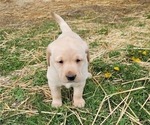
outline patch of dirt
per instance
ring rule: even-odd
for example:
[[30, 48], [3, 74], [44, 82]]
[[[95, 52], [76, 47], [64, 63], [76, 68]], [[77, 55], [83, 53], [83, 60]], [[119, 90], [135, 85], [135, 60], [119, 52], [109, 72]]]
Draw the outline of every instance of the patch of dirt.
[[[32, 25], [42, 21], [45, 19], [47, 19], [51, 18], [51, 14], [49, 14], [53, 11], [58, 13], [61, 15], [68, 15], [75, 16], [75, 14], [80, 14], [81, 16], [85, 13], [83, 12], [93, 11], [100, 14], [103, 18], [107, 18], [107, 20], [109, 20], [116, 15], [120, 16], [120, 15], [129, 13], [133, 9], [133, 5], [137, 5], [137, 8], [134, 8], [135, 11], [142, 12], [142, 10], [148, 6], [150, 1], [148, 0], [103, 0], [99, 1], [95, 0], [1, 0], [0, 3], [0, 27], [22, 27]], [[128, 10], [127, 8], [126, 6], [128, 6]]]

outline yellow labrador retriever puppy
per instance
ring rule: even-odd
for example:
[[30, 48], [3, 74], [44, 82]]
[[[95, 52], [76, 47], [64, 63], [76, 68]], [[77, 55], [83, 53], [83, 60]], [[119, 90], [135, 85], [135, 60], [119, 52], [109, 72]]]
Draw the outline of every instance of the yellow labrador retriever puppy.
[[58, 15], [54, 13], [51, 14], [60, 26], [62, 33], [57, 39], [47, 46], [47, 56], [48, 68], [47, 73], [48, 83], [51, 91], [52, 99], [52, 105], [53, 107], [57, 107], [62, 106], [61, 90], [61, 86], [64, 86], [68, 88], [72, 86], [74, 91], [73, 96], [73, 105], [77, 107], [84, 107], [85, 103], [85, 102], [82, 96], [87, 77], [89, 77], [90, 73], [88, 73], [88, 66], [89, 56], [88, 47], [85, 41], [82, 40], [77, 34], [73, 32], [66, 22]]

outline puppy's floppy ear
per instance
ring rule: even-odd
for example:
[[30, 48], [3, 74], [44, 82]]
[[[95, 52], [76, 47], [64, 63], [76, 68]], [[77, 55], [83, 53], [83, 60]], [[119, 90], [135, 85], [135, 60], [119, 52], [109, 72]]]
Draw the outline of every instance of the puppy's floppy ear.
[[87, 56], [87, 61], [89, 62], [90, 61], [89, 50], [84, 51], [86, 52]]
[[47, 47], [46, 52], [46, 57], [48, 66], [50, 66], [50, 57], [51, 55], [49, 47]]

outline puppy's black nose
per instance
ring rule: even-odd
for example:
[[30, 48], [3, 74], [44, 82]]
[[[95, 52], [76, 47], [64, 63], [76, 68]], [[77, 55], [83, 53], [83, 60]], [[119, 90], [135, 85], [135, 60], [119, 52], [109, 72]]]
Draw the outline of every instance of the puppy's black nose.
[[69, 81], [74, 81], [76, 77], [76, 75], [68, 75], [66, 76]]

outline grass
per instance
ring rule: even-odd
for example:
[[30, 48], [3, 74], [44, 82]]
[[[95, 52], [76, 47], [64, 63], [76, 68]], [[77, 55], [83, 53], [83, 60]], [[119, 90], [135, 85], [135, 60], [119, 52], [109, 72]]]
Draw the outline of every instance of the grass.
[[[73, 26], [73, 29], [88, 42], [91, 55], [91, 61], [89, 67], [90, 72], [94, 75], [92, 78], [87, 80], [87, 83], [84, 92], [84, 98], [86, 102], [85, 108], [76, 108], [72, 106], [72, 89], [62, 89], [63, 106], [57, 109], [51, 107], [51, 96], [46, 77], [46, 70], [47, 70], [45, 54], [45, 50], [48, 44], [56, 38], [61, 33], [56, 23], [51, 20], [46, 20], [39, 24], [31, 27], [14, 29], [15, 28], [1, 28], [0, 31], [0, 105], [0, 124], [3, 125], [61, 125], [129, 125], [146, 125], [150, 124], [150, 72], [150, 62], [149, 29], [148, 31], [149, 23], [149, 13], [144, 11], [143, 16], [135, 17], [136, 13], [130, 13], [130, 17], [124, 13], [124, 17], [116, 20], [116, 22], [109, 22], [108, 19], [103, 18], [103, 21], [97, 12], [93, 10], [91, 12], [80, 14], [75, 15], [66, 19], [75, 20], [68, 23]], [[107, 11], [100, 10], [106, 14], [107, 14]], [[84, 25], [84, 29], [80, 28]], [[79, 18], [80, 15], [85, 15]], [[101, 24], [98, 22], [104, 22]]]

